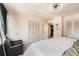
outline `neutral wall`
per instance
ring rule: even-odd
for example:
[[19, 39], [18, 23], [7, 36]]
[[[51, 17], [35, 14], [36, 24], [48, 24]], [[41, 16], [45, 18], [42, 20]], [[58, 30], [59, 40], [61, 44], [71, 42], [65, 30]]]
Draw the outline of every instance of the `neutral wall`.
[[7, 37], [8, 35], [11, 39], [16, 40], [22, 39], [24, 43], [24, 44], [28, 44], [29, 43], [28, 40], [29, 42], [28, 37], [28, 29], [29, 31], [28, 27], [29, 29], [28, 25], [28, 22], [31, 21], [39, 22], [40, 24], [44, 24], [44, 37], [45, 39], [48, 38], [48, 23], [42, 20], [36, 18], [35, 20], [35, 18], [31, 18], [20, 16], [15, 16], [14, 18], [14, 15], [10, 15], [10, 13], [7, 17], [8, 23], [7, 21], [8, 25], [7, 23], [8, 27], [8, 32]]
[[46, 21], [44, 24], [44, 39], [48, 39], [48, 23]]
[[[64, 28], [66, 28], [64, 29], [64, 35], [72, 38], [76, 38], [79, 39], [79, 27], [78, 27], [79, 26], [79, 13], [77, 13], [69, 16], [64, 17]], [[68, 25], [69, 22], [69, 25]], [[69, 27], [69, 26], [71, 26]], [[68, 26], [67, 25], [68, 25]], [[77, 26], [77, 27], [76, 27]]]
[[[79, 26], [78, 28], [79, 24], [79, 13], [75, 13], [77, 14], [71, 14], [73, 15], [66, 16], [62, 18], [61, 16], [57, 17], [55, 17], [48, 22], [51, 23], [54, 25], [54, 37], [62, 36], [62, 28], [63, 28], [63, 32], [64, 36], [70, 37], [71, 38], [75, 38], [79, 39]], [[62, 19], [63, 21], [63, 25], [64, 27], [62, 27]], [[55, 25], [58, 24], [58, 26]]]

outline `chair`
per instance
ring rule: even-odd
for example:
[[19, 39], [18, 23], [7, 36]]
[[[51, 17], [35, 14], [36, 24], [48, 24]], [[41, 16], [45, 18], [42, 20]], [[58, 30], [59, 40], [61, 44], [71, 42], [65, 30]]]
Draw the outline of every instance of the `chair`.
[[13, 41], [9, 39], [6, 39], [5, 43], [4, 44], [7, 57], [8, 56], [17, 56], [23, 54], [23, 45], [22, 40]]
[[1, 43], [0, 48], [0, 56], [4, 56], [4, 53], [3, 48]]

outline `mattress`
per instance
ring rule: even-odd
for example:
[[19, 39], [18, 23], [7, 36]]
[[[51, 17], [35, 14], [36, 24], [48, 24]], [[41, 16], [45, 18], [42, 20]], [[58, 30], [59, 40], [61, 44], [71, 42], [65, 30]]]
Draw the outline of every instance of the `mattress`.
[[30, 56], [60, 56], [67, 50], [71, 47], [72, 47], [74, 41], [77, 41], [74, 39], [61, 37], [56, 37], [54, 38], [48, 39], [36, 42], [30, 45], [28, 49], [25, 51], [24, 56], [27, 56], [25, 55]]

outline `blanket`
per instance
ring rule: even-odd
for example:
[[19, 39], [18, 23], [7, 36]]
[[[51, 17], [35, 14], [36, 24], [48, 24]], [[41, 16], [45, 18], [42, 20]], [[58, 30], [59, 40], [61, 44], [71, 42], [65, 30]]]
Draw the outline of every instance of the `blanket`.
[[63, 55], [66, 56], [79, 56], [79, 41], [75, 41], [77, 42], [74, 42], [73, 46], [67, 50], [65, 51]]

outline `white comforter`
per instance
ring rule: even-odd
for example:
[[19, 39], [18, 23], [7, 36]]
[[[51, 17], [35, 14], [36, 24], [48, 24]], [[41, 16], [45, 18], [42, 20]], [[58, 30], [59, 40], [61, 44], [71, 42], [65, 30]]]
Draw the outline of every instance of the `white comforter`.
[[34, 43], [30, 45], [28, 49], [25, 51], [24, 55], [33, 56], [58, 56], [62, 55], [65, 51], [71, 47], [72, 47], [73, 43], [75, 40], [74, 39], [66, 38], [59, 37], [57, 38], [53, 38], [44, 40], [37, 42]]

